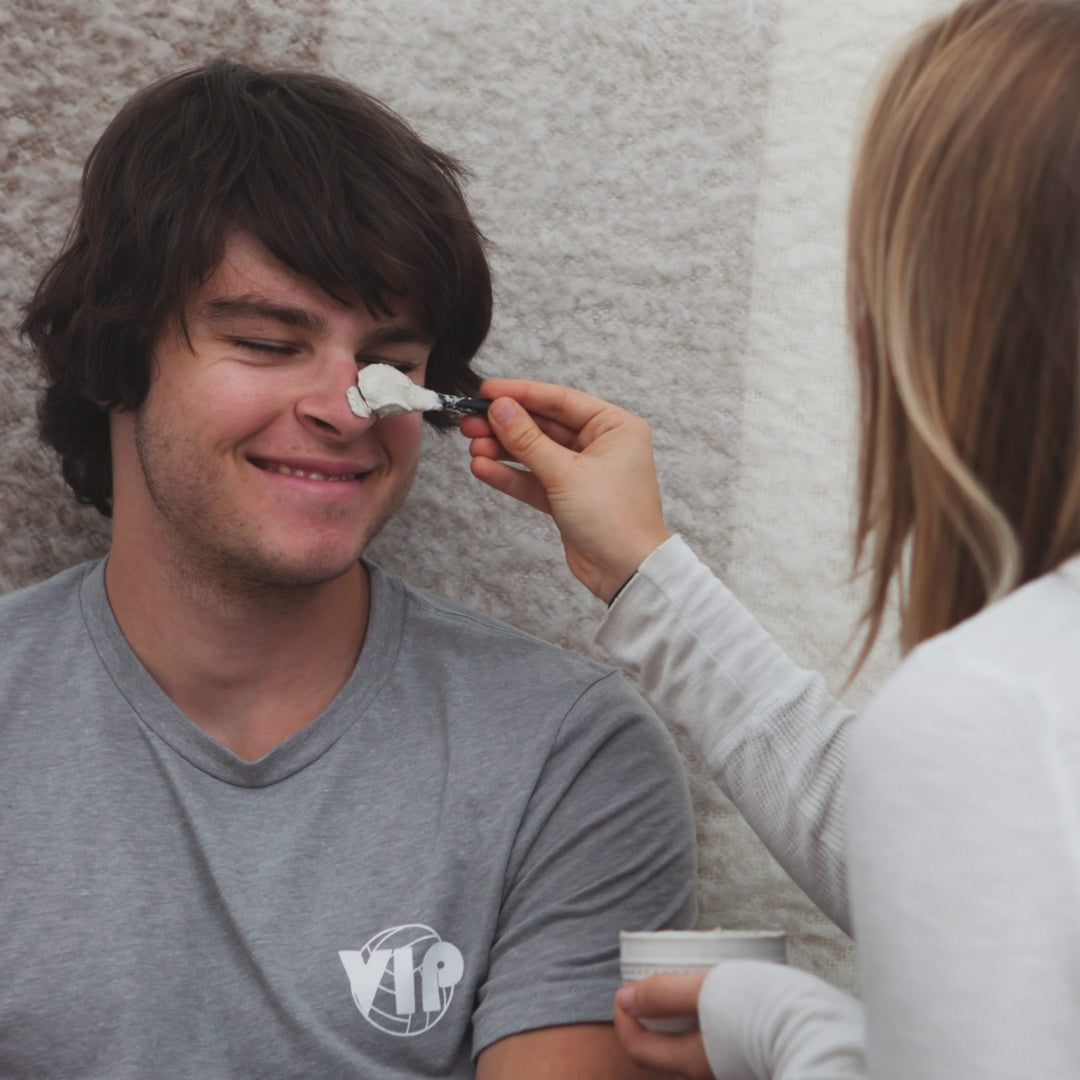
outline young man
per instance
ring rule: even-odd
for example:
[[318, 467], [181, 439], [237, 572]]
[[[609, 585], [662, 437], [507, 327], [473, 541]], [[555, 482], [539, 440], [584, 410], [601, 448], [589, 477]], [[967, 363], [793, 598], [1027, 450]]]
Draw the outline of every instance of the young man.
[[694, 920], [692, 828], [685, 782], [671, 741], [618, 675], [411, 587], [360, 558], [365, 545], [405, 498], [420, 454], [421, 416], [358, 419], [345, 399], [360, 364], [389, 363], [441, 392], [469, 393], [479, 381], [468, 367], [490, 324], [491, 285], [480, 237], [462, 199], [455, 162], [423, 144], [399, 118], [346, 83], [219, 62], [151, 86], [123, 109], [90, 155], [75, 230], [30, 302], [24, 328], [40, 357], [46, 382], [40, 423], [76, 496], [114, 519], [109, 558], [0, 599], [0, 1076], [134, 1077], [601, 1077], [631, 1075], [609, 1027], [620, 928], [687, 927]]

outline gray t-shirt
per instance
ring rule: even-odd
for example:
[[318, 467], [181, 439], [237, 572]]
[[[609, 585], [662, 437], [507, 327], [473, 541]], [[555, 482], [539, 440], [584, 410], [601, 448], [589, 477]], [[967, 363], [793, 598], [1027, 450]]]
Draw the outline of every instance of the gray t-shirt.
[[0, 600], [0, 1077], [130, 1078], [466, 1077], [479, 1050], [512, 1033], [549, 1025], [610, 1020], [619, 929], [691, 926], [695, 917], [693, 828], [685, 777], [671, 739], [635, 693], [613, 671], [418, 590], [369, 565], [373, 590], [368, 635], [352, 678], [320, 716], [257, 762], [245, 762], [210, 738], [170, 701], [131, 652], [108, 608], [101, 563], [79, 567]]

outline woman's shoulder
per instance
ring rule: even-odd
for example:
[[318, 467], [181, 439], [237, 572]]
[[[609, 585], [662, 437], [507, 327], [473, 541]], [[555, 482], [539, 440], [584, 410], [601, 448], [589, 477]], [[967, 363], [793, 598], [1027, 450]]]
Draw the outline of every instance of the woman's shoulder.
[[863, 712], [858, 728], [854, 754], [861, 758], [889, 753], [906, 760], [976, 753], [1007, 752], [1008, 746], [1030, 748], [1038, 726], [1080, 714], [1080, 560], [1075, 560], [1053, 572], [1027, 584], [947, 632], [933, 638], [914, 649]]
[[918, 652], [952, 654], [986, 662], [1023, 676], [1068, 657], [1070, 664], [1080, 644], [1080, 560], [1079, 556], [1069, 560], [1054, 570], [1020, 587], [944, 634], [926, 643]]

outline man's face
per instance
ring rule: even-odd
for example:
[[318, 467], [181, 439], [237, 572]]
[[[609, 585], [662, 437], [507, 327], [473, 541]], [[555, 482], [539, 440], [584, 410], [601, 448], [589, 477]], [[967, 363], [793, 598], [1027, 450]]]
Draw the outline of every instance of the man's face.
[[388, 317], [373, 316], [362, 304], [344, 308], [309, 280], [282, 265], [251, 235], [236, 232], [228, 241], [222, 263], [186, 305], [190, 347], [177, 326], [165, 332], [155, 349], [149, 394], [138, 411], [113, 415], [114, 542], [123, 529], [142, 543], [159, 545], [175, 571], [254, 588], [318, 584], [348, 572], [369, 540], [400, 505], [410, 486], [419, 456], [422, 420], [418, 413], [376, 421], [353, 416], [345, 392], [355, 382], [358, 366], [378, 362], [400, 367], [422, 384], [431, 343], [402, 304]]

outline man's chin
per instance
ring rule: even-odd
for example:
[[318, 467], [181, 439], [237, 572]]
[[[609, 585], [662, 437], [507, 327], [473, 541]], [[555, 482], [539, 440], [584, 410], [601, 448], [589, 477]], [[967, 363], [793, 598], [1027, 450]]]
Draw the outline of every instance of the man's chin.
[[359, 571], [361, 549], [354, 552], [298, 556], [288, 556], [283, 553], [261, 560], [253, 559], [224, 561], [215, 568], [205, 567], [210, 572], [205, 575], [208, 584], [215, 578], [222, 591], [250, 597], [278, 595], [284, 601], [291, 593], [296, 599], [301, 594], [338, 582]]
[[361, 551], [357, 553], [331, 559], [311, 560], [280, 564], [276, 567], [268, 567], [265, 579], [267, 585], [276, 585], [282, 588], [297, 588], [314, 587], [331, 584], [353, 573], [357, 572]]
[[[264, 534], [245, 543], [235, 536], [226, 544], [219, 544], [216, 556], [220, 560], [217, 569], [226, 571], [241, 591], [253, 587], [257, 589], [287, 591], [291, 589], [304, 590], [333, 583], [358, 570], [359, 559], [372, 538], [390, 515], [386, 512], [376, 520], [366, 520], [363, 528], [318, 530], [309, 528], [288, 529], [279, 521], [276, 536]], [[216, 555], [207, 552], [212, 560]]]

